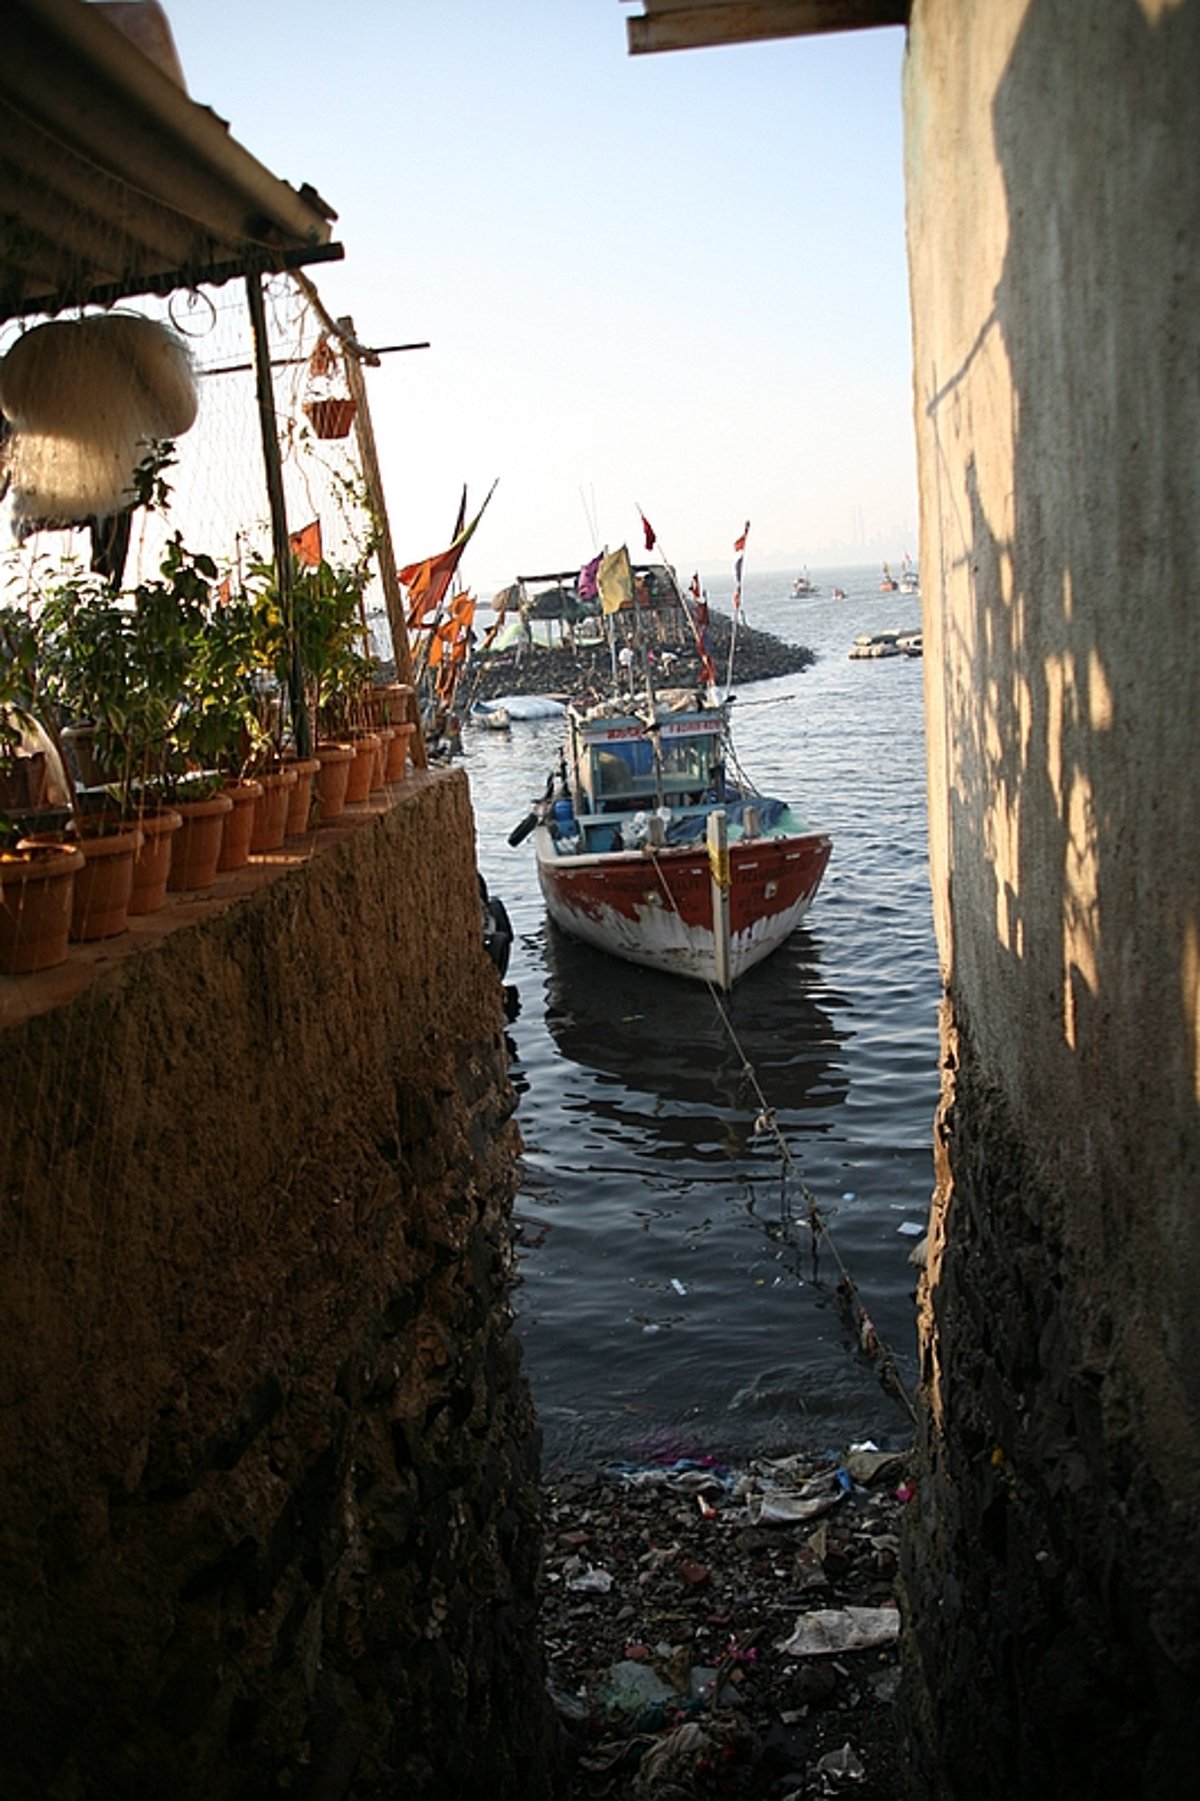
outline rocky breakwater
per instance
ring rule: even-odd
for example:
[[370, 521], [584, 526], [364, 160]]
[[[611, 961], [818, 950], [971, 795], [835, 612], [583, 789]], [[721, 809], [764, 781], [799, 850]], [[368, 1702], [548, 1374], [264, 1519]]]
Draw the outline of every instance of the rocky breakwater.
[[[612, 688], [612, 656], [607, 644], [584, 645], [565, 643], [549, 648], [533, 645], [475, 662], [460, 692], [465, 705], [510, 694], [544, 694], [564, 698], [608, 694]], [[815, 662], [815, 652], [803, 646], [786, 643], [774, 635], [739, 624], [735, 649], [734, 686], [801, 672]], [[664, 686], [689, 687], [700, 683], [700, 663], [695, 644], [690, 638], [653, 644], [656, 678]], [[723, 684], [728, 664], [732, 624], [728, 616], [711, 612], [708, 641]]]

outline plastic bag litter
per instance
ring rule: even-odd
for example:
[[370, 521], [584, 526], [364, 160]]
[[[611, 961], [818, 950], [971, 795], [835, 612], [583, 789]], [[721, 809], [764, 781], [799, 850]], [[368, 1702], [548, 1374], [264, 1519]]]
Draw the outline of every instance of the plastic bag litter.
[[777, 1648], [787, 1656], [821, 1656], [878, 1647], [898, 1640], [900, 1630], [900, 1614], [896, 1608], [849, 1606], [843, 1609], [819, 1610], [799, 1616], [794, 1633]]
[[840, 1748], [824, 1755], [814, 1766], [815, 1772], [821, 1776], [827, 1789], [831, 1785], [836, 1788], [845, 1784], [862, 1782], [866, 1775], [866, 1767], [848, 1742]]
[[747, 1514], [752, 1524], [796, 1524], [815, 1518], [828, 1511], [843, 1499], [846, 1489], [835, 1474], [823, 1474], [804, 1483], [797, 1489], [785, 1486], [771, 1486], [748, 1492], [745, 1498]]
[[677, 1691], [661, 1678], [650, 1664], [629, 1659], [616, 1663], [609, 1671], [604, 1689], [604, 1703], [610, 1712], [620, 1712], [638, 1715], [657, 1702], [670, 1701], [679, 1702], [681, 1698]]
[[700, 1759], [713, 1749], [713, 1739], [697, 1722], [685, 1722], [657, 1742], [643, 1757], [636, 1780], [635, 1793], [640, 1796], [651, 1795], [665, 1784], [687, 1783]]
[[614, 1579], [610, 1572], [603, 1569], [590, 1566], [586, 1569], [567, 1580], [567, 1588], [573, 1592], [607, 1594], [612, 1588]]

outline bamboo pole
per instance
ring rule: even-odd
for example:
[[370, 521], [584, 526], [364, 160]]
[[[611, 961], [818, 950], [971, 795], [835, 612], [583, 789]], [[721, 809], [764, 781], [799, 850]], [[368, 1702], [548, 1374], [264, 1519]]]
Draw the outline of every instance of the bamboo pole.
[[292, 566], [274, 400], [269, 343], [260, 275], [249, 271], [245, 279], [253, 342], [256, 388], [271, 523], [273, 554], [289, 655], [288, 689], [297, 754], [302, 759], [312, 755], [311, 725], [306, 704], [295, 619]]
[[336, 321], [343, 345], [346, 374], [350, 395], [356, 401], [355, 432], [368, 497], [378, 533], [378, 560], [394, 653], [397, 681], [410, 688], [409, 720], [414, 726], [410, 747], [414, 768], [427, 768], [428, 760], [417, 700], [403, 602], [361, 362], [350, 346], [355, 340], [353, 319], [347, 316]]

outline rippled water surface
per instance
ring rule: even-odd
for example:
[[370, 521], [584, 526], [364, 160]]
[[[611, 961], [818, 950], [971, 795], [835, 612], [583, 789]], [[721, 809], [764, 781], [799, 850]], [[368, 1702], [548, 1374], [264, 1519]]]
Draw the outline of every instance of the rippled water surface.
[[[729, 1003], [734, 1045], [705, 990], [623, 964], [569, 941], [546, 921], [529, 841], [512, 850], [505, 839], [543, 785], [561, 738], [557, 721], [515, 724], [510, 734], [468, 731], [465, 757], [477, 819], [480, 867], [509, 910], [516, 936], [507, 979], [519, 989], [522, 1013], [510, 1029], [525, 1154], [516, 1214], [521, 1240], [518, 1328], [544, 1432], [546, 1469], [585, 1468], [605, 1459], [714, 1453], [728, 1457], [905, 1437], [909, 1420], [860, 1351], [834, 1292], [838, 1270], [826, 1251], [813, 1282], [808, 1236], [789, 1216], [804, 1213], [804, 1188], [818, 1201], [841, 1259], [907, 1382], [915, 1374], [911, 1252], [932, 1191], [931, 1124], [937, 1089], [937, 973], [928, 894], [921, 661], [850, 661], [846, 652], [859, 631], [920, 626], [919, 599], [878, 590], [878, 570], [813, 571], [823, 596], [793, 600], [786, 576], [747, 583], [748, 623], [814, 649], [820, 660], [806, 673], [739, 688], [733, 723], [740, 761], [762, 791], [780, 795], [835, 841], [830, 867], [804, 929], [738, 985]], [[743, 1071], [752, 1065], [804, 1182], [784, 1182], [776, 1139], [754, 1129], [758, 1106]]]

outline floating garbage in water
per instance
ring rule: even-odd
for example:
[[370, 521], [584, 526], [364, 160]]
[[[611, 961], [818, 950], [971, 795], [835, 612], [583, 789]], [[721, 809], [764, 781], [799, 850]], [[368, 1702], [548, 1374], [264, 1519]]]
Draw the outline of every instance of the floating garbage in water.
[[677, 1294], [684, 1297], [688, 1292], [686, 1285], [679, 1278], [673, 1277], [670, 1280], [670, 1284]]
[[917, 1237], [923, 1236], [926, 1229], [922, 1223], [918, 1221], [906, 1220], [899, 1225], [897, 1229], [898, 1234]]

